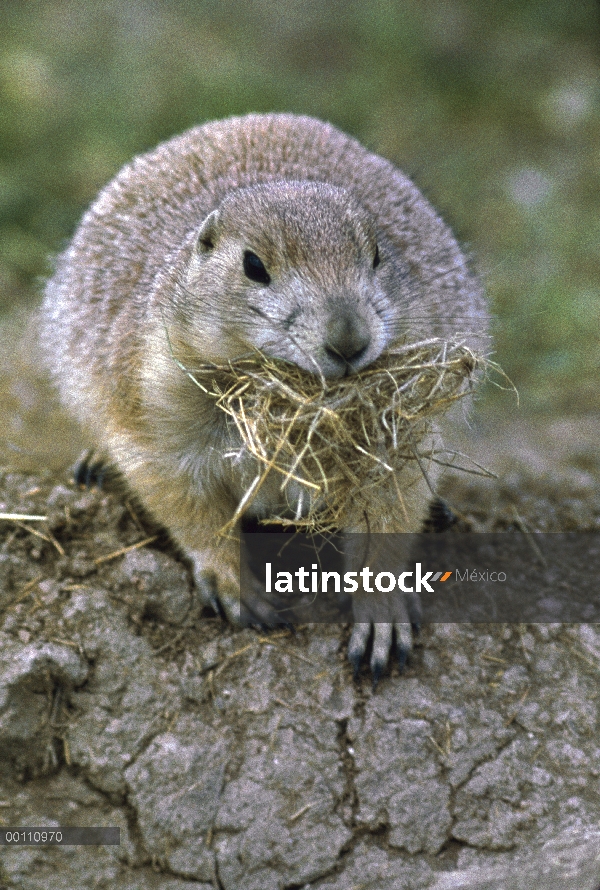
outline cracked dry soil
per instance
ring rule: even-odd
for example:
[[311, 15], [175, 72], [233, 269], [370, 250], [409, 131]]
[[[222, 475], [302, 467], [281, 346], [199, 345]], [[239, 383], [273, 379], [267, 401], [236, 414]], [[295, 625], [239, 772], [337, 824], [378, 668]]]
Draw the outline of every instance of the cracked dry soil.
[[[600, 627], [589, 625], [425, 625], [404, 675], [392, 668], [373, 693], [367, 671], [354, 683], [345, 654], [349, 630], [321, 625], [265, 634], [236, 629], [200, 609], [187, 570], [161, 537], [135, 548], [155, 533], [119, 493], [79, 490], [63, 478], [5, 471], [0, 477], [0, 511], [46, 515], [46, 521], [0, 523], [0, 826], [115, 825], [121, 829], [121, 846], [0, 847], [0, 887], [45, 890], [110, 887], [119, 890], [300, 890], [409, 890], [473, 888], [480, 890], [597, 890], [600, 884], [600, 760], [598, 697]], [[446, 494], [466, 529], [507, 530], [517, 521], [535, 530], [600, 530], [600, 497], [593, 468], [541, 473], [522, 467], [497, 480], [449, 478]]]

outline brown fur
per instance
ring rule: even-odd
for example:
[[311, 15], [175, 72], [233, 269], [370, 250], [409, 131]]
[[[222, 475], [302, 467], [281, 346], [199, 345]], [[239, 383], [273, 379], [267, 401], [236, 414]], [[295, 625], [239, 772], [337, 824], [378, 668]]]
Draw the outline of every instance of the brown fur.
[[[186, 365], [237, 358], [255, 347], [327, 377], [366, 365], [398, 338], [459, 337], [479, 352], [485, 342], [484, 302], [479, 288], [451, 232], [412, 183], [400, 171], [330, 125], [305, 117], [271, 114], [232, 118], [195, 128], [127, 164], [85, 214], [68, 250], [59, 258], [55, 274], [48, 285], [43, 309], [46, 350], [64, 402], [88, 429], [158, 520], [164, 524], [192, 559], [198, 584], [208, 602], [217, 597], [232, 616], [239, 596], [239, 547], [218, 541], [215, 532], [228, 521], [257, 469], [251, 458], [236, 464], [222, 456], [235, 445], [220, 413], [174, 362], [174, 356]], [[397, 480], [404, 492], [404, 509], [399, 509], [395, 491], [381, 492], [371, 518], [371, 531], [418, 531], [431, 494], [419, 473], [407, 472]], [[259, 256], [272, 279], [268, 287], [249, 281], [242, 268], [245, 249]], [[276, 479], [264, 485], [252, 511], [265, 518], [281, 500]], [[362, 517], [349, 518], [348, 528], [362, 529]], [[332, 351], [355, 357], [346, 365]], [[376, 246], [382, 262], [372, 268]]]

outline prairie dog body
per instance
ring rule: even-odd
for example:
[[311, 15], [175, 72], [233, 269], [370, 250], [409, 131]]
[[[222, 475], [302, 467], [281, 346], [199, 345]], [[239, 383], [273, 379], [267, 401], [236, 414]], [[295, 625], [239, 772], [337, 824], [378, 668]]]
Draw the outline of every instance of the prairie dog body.
[[[399, 170], [332, 126], [307, 117], [273, 114], [233, 118], [197, 127], [127, 164], [88, 210], [47, 288], [43, 309], [45, 343], [62, 399], [128, 480], [132, 488], [191, 558], [201, 595], [233, 616], [239, 596], [239, 546], [217, 540], [217, 532], [231, 517], [257, 469], [251, 456], [235, 462], [225, 456], [241, 446], [222, 414], [173, 359], [187, 366], [235, 359], [257, 349], [329, 379], [352, 373], [374, 362], [397, 338], [458, 337], [478, 350], [485, 338], [484, 302], [478, 282], [469, 271], [453, 235], [416, 188]], [[419, 471], [406, 471], [396, 479], [405, 496], [401, 511], [394, 492], [381, 492], [371, 531], [419, 531], [431, 494]], [[258, 519], [295, 508], [293, 489], [283, 502], [277, 480], [269, 477], [250, 509]], [[377, 626], [372, 661], [385, 662], [392, 633]], [[364, 652], [367, 631], [364, 627], [354, 633], [350, 656], [355, 660]], [[397, 626], [399, 649], [409, 646], [405, 621]], [[349, 517], [347, 530], [362, 530], [361, 517]], [[270, 622], [268, 604], [257, 608], [258, 620]]]

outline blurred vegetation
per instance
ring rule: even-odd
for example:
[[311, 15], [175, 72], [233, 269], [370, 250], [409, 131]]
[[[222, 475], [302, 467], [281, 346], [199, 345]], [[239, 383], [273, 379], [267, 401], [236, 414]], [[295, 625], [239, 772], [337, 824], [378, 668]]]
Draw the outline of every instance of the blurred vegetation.
[[0, 44], [0, 311], [39, 298], [38, 277], [48, 273], [50, 256], [63, 247], [85, 205], [127, 159], [197, 122], [252, 110], [292, 110], [330, 120], [406, 170], [451, 223], [484, 274], [496, 317], [496, 355], [518, 386], [527, 407], [557, 412], [597, 408], [600, 403], [600, 85], [598, 9], [593, 0], [510, 0], [496, 5], [482, 0], [221, 0], [129, 0], [125, 2], [73, 0], [3, 1]]

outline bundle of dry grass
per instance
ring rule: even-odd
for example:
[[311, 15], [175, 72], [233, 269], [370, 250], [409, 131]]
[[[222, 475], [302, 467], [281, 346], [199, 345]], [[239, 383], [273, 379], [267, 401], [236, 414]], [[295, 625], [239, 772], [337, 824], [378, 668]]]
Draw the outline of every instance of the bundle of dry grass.
[[301, 495], [295, 517], [272, 517], [273, 523], [293, 524], [307, 533], [324, 533], [343, 526], [343, 518], [365, 491], [384, 482], [407, 462], [416, 462], [425, 474], [427, 461], [444, 462], [432, 444], [425, 446], [434, 418], [471, 391], [475, 370], [485, 362], [464, 345], [434, 338], [396, 348], [360, 373], [330, 381], [301, 369], [295, 365], [259, 355], [222, 366], [213, 365], [185, 370], [230, 418], [240, 435], [244, 448], [257, 459], [260, 469], [240, 503], [231, 522], [221, 531], [226, 532], [249, 507], [269, 473], [280, 473], [283, 494], [292, 480], [300, 486]]

